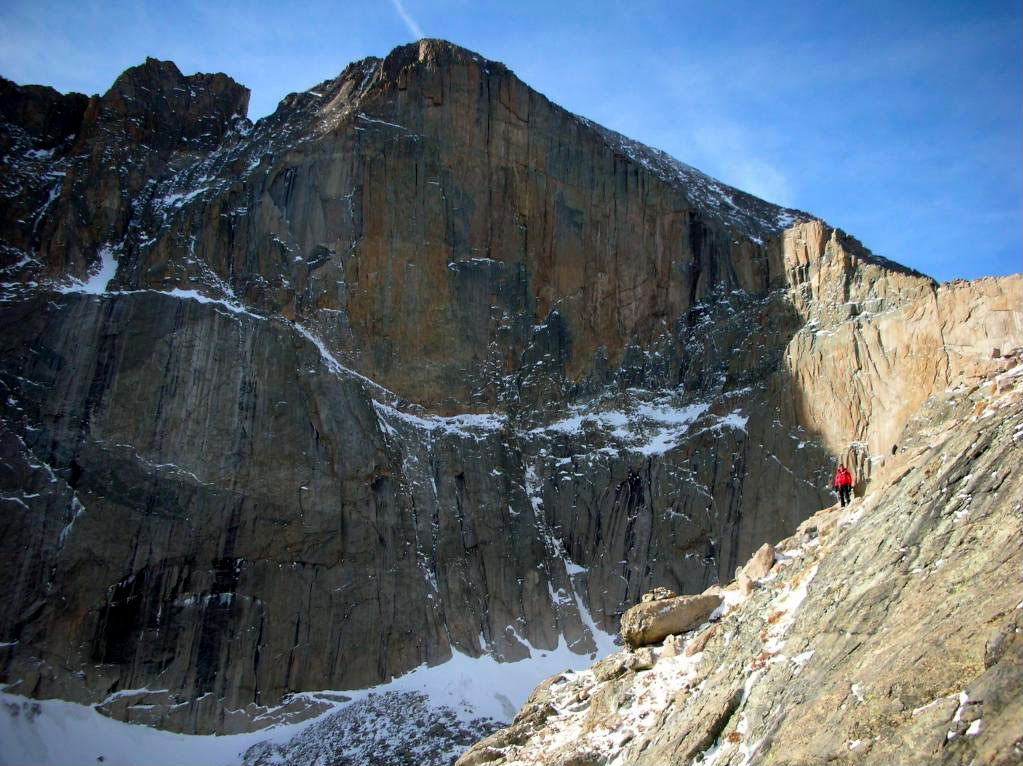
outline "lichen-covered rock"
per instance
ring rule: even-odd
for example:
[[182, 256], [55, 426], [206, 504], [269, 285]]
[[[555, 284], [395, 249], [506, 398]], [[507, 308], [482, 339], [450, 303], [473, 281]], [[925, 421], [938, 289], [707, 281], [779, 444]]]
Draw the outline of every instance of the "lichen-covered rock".
[[700, 633], [693, 638], [689, 643], [685, 645], [684, 651], [687, 656], [691, 656], [702, 652], [708, 642], [717, 632], [719, 625], [715, 623], [708, 626]]

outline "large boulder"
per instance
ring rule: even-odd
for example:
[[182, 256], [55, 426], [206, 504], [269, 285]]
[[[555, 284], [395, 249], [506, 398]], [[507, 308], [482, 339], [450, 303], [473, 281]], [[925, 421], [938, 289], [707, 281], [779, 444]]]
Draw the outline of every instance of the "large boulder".
[[701, 594], [643, 602], [629, 609], [623, 616], [621, 622], [621, 636], [631, 647], [638, 647], [658, 643], [671, 634], [681, 633], [694, 629], [704, 622], [709, 616], [723, 601], [722, 596], [715, 594]]
[[766, 576], [774, 566], [774, 547], [769, 543], [764, 543], [750, 559], [745, 566], [743, 570], [748, 577], [753, 580], [758, 580]]
[[767, 575], [774, 566], [774, 547], [769, 543], [764, 543], [750, 559], [744, 567], [740, 567], [735, 574], [741, 592], [746, 596], [753, 592], [754, 582], [761, 579]]

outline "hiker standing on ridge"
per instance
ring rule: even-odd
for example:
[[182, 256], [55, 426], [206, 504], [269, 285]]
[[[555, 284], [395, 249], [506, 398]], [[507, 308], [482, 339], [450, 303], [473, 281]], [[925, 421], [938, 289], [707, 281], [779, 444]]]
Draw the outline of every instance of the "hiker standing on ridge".
[[850, 501], [850, 497], [853, 483], [851, 474], [844, 465], [839, 465], [834, 478], [833, 485], [834, 489], [838, 492], [841, 505], [844, 508]]

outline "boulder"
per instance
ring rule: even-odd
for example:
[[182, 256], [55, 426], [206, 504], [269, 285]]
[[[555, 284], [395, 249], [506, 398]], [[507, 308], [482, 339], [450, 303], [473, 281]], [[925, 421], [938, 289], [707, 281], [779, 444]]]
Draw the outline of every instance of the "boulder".
[[621, 651], [611, 655], [593, 666], [594, 676], [598, 682], [608, 681], [623, 675], [629, 671], [636, 672], [652, 668], [656, 662], [657, 658], [652, 648], [645, 647], [635, 651]]
[[774, 547], [769, 543], [764, 543], [749, 560], [743, 569], [744, 573], [748, 576], [750, 580], [759, 580], [768, 574], [774, 565]]
[[638, 604], [628, 610], [623, 616], [621, 622], [621, 633], [624, 640], [632, 647], [646, 646], [660, 642], [669, 635], [681, 633], [694, 629], [704, 622], [709, 616], [723, 601], [720, 595], [697, 595], [683, 596]]

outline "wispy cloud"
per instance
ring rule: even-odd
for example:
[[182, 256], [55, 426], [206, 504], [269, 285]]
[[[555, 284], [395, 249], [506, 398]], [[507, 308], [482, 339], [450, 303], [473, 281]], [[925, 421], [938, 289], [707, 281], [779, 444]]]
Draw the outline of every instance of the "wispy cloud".
[[401, 18], [406, 25], [415, 40], [421, 39], [425, 37], [419, 25], [405, 9], [401, 0], [392, 0], [393, 5]]
[[690, 127], [686, 143], [700, 155], [701, 164], [706, 163], [703, 169], [731, 185], [777, 204], [794, 205], [793, 191], [787, 175], [767, 152], [756, 148], [758, 141], [750, 136], [742, 126], [719, 117], [708, 119]]

